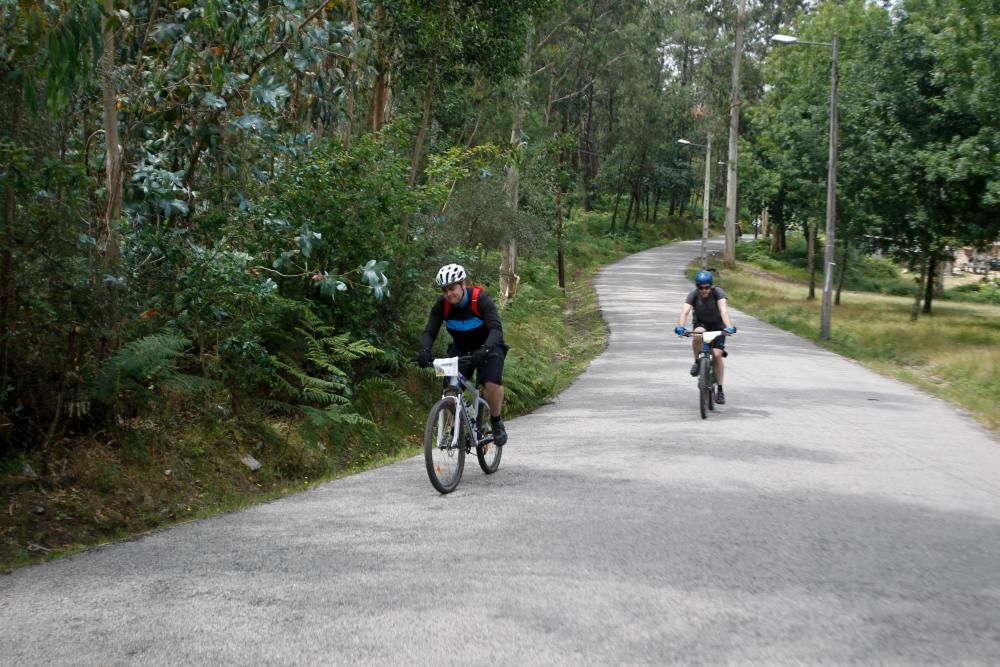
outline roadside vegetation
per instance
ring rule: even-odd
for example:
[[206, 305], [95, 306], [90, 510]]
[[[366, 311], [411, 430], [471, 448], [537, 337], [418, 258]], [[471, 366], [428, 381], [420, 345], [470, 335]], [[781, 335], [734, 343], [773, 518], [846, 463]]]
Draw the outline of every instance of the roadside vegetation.
[[[867, 258], [857, 263], [841, 295], [840, 304], [833, 307], [831, 341], [823, 345], [833, 351], [856, 360], [881, 373], [900, 379], [964, 409], [992, 432], [1000, 437], [1000, 317], [997, 282], [985, 278], [944, 291], [932, 315], [912, 321], [914, 278], [903, 274], [891, 260]], [[785, 330], [818, 341], [821, 294], [817, 291], [815, 299], [808, 300], [807, 275], [801, 265], [804, 254], [794, 250], [806, 246], [801, 237], [789, 237], [790, 253], [772, 256], [761, 241], [742, 244], [736, 249], [741, 263], [734, 269], [723, 269], [724, 286], [740, 309]]]
[[[0, 465], [0, 512], [0, 572], [184, 521], [209, 516], [308, 489], [311, 485], [420, 454], [425, 416], [440, 391], [430, 371], [422, 371], [404, 360], [396, 372], [358, 383], [352, 400], [361, 421], [312, 429], [303, 417], [235, 414], [223, 394], [206, 402], [174, 393], [156, 410], [119, 424], [114, 429], [62, 438], [44, 449], [9, 458]], [[565, 232], [567, 288], [560, 289], [551, 249], [523, 259], [521, 273], [522, 287], [518, 299], [504, 311], [505, 337], [512, 347], [505, 373], [509, 416], [522, 414], [553, 398], [577, 376], [606, 345], [606, 330], [590, 280], [598, 267], [639, 250], [699, 234], [699, 224], [679, 218], [616, 236], [609, 236], [610, 213], [581, 213], [567, 224]], [[421, 277], [422, 286], [406, 320], [414, 346], [436, 292], [430, 287], [432, 273]], [[498, 279], [499, 255], [486, 252], [470, 265], [472, 282], [492, 291]], [[414, 484], [426, 484], [422, 466], [414, 468]], [[442, 353], [447, 335], [442, 332], [439, 341]]]
[[[432, 298], [431, 277], [444, 262], [460, 261], [501, 303], [511, 345], [508, 414], [522, 413], [560, 391], [603, 343], [588, 279], [595, 266], [648, 245], [697, 236], [704, 174], [717, 168], [728, 127], [740, 127], [737, 215], [745, 222], [769, 210], [775, 250], [806, 230], [818, 243], [825, 180], [829, 58], [817, 49], [775, 48], [769, 37], [783, 31], [820, 44], [840, 34], [840, 155], [838, 253], [850, 267], [844, 289], [912, 292], [884, 261], [864, 257], [877, 250], [931, 285], [945, 248], [988, 246], [1000, 233], [997, 26], [990, 3], [913, 0], [894, 2], [776, 0], [763, 3], [667, 3], [609, 0], [322, 2], [318, 0], [68, 0], [0, 4], [0, 563], [22, 562], [304, 487], [316, 480], [410, 454], [435, 383], [409, 361]], [[727, 189], [718, 169], [708, 188], [719, 222]], [[968, 286], [953, 298], [992, 304], [996, 290]], [[770, 269], [801, 281], [801, 257]]]

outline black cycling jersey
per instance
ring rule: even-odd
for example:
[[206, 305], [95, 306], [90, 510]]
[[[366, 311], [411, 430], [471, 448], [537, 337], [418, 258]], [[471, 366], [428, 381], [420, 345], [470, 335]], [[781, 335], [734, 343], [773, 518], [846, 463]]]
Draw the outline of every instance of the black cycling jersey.
[[477, 301], [479, 316], [473, 311], [471, 305], [471, 288], [467, 287], [464, 299], [460, 304], [451, 307], [447, 321], [444, 320], [444, 297], [440, 296], [431, 308], [427, 324], [421, 336], [421, 346], [425, 349], [431, 349], [443, 322], [454, 341], [454, 346], [460, 354], [467, 354], [482, 347], [498, 347], [507, 348], [503, 340], [502, 324], [495, 305], [486, 293], [481, 291]]
[[708, 331], [725, 329], [725, 326], [717, 302], [726, 298], [726, 294], [721, 288], [713, 286], [706, 297], [702, 298], [697, 288], [691, 290], [686, 298], [685, 302], [693, 307], [693, 327], [703, 327]]

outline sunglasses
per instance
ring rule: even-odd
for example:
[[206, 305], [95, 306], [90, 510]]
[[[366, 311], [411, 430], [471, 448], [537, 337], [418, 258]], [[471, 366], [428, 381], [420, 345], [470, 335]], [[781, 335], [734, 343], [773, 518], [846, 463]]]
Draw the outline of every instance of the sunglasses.
[[700, 290], [708, 290], [712, 289], [712, 286], [698, 286], [697, 289]]

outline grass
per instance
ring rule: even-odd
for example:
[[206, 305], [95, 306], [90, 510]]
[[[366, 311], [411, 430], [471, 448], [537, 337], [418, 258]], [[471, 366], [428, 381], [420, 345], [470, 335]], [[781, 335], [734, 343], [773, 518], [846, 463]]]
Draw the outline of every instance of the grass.
[[[878, 372], [900, 379], [964, 409], [996, 436], [1000, 437], [1000, 343], [1000, 305], [936, 300], [931, 315], [921, 315], [916, 322], [911, 321], [912, 298], [845, 290], [840, 305], [833, 306], [831, 340], [823, 345], [833, 351], [856, 360]], [[821, 296], [807, 302], [807, 286], [768, 275], [759, 266], [741, 263], [741, 269], [724, 271], [722, 282], [734, 306], [763, 320], [804, 337], [818, 340]]]
[[[427, 411], [438, 395], [438, 386], [431, 374], [408, 365], [396, 377], [360, 384], [358, 403], [376, 428], [341, 427], [312, 444], [303, 438], [294, 422], [238, 416], [192, 405], [173, 405], [169, 415], [132, 420], [112, 432], [66, 438], [29, 457], [0, 461], [0, 572], [184, 522], [233, 510], [305, 490], [317, 484], [416, 455], [422, 450], [422, 433]], [[609, 237], [610, 215], [602, 213], [578, 214], [566, 228], [567, 289], [559, 289], [553, 250], [522, 259], [520, 292], [503, 313], [505, 336], [512, 349], [505, 370], [508, 417], [524, 413], [551, 399], [576, 378], [606, 345], [607, 333], [590, 280], [600, 266], [631, 253], [680, 238], [697, 238], [701, 224], [679, 219]], [[264, 465], [254, 472], [240, 461], [249, 454]], [[413, 471], [415, 483], [427, 483], [420, 468]], [[499, 258], [489, 257], [489, 265], [499, 265]]]

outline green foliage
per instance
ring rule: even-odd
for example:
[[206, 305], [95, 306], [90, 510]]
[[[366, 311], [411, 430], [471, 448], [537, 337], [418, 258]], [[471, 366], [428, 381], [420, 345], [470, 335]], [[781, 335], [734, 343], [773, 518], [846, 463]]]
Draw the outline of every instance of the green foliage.
[[995, 305], [1000, 304], [1000, 285], [996, 280], [992, 281], [985, 279], [973, 283], [959, 286], [945, 291], [943, 295], [944, 299], [951, 301], [991, 304]]
[[336, 335], [332, 327], [323, 324], [319, 318], [306, 308], [301, 313], [301, 325], [293, 329], [297, 335], [297, 355], [290, 352], [278, 352], [268, 357], [268, 381], [274, 397], [259, 403], [269, 410], [288, 413], [298, 412], [306, 419], [300, 426], [308, 441], [317, 442], [332, 427], [338, 425], [361, 426], [374, 426], [373, 422], [357, 413], [351, 399], [353, 394], [351, 376], [345, 369], [349, 363], [380, 354], [381, 350], [366, 341], [356, 340], [345, 334]]
[[[853, 249], [847, 261], [847, 269], [843, 285], [844, 289], [855, 291], [866, 291], [897, 295], [913, 294], [916, 288], [912, 281], [902, 275], [898, 266], [891, 258], [872, 256]], [[787, 246], [784, 251], [776, 252], [771, 251], [767, 240], [763, 239], [742, 243], [737, 246], [737, 258], [778, 274], [804, 282], [808, 279], [807, 268], [808, 264], [806, 239], [800, 234], [790, 234], [787, 239]]]
[[146, 336], [132, 341], [123, 346], [113, 355], [102, 362], [94, 374], [87, 379], [85, 393], [88, 398], [109, 405], [123, 403], [131, 408], [128, 413], [142, 407], [158, 392], [167, 391], [185, 394], [214, 391], [220, 387], [218, 383], [204, 377], [182, 372], [180, 368], [191, 363], [192, 357], [185, 351], [190, 348], [191, 340], [170, 332]]

